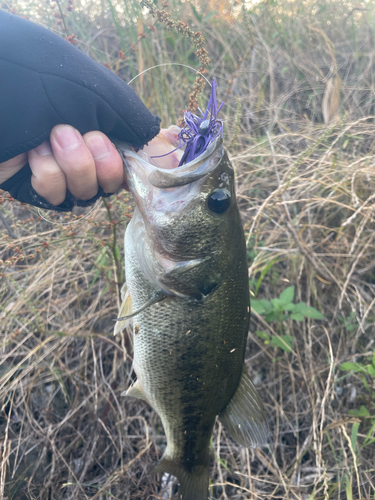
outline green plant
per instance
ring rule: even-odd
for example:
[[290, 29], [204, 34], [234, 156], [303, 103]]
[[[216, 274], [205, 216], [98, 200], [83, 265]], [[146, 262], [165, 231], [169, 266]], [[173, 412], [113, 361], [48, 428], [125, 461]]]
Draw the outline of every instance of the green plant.
[[349, 414], [356, 416], [370, 419], [371, 423], [375, 426], [375, 404], [373, 401], [373, 388], [375, 384], [375, 349], [372, 355], [369, 359], [369, 363], [365, 364], [358, 362], [344, 362], [338, 367], [342, 371], [346, 371], [350, 372], [345, 377], [350, 375], [351, 373], [355, 373], [359, 377], [363, 384], [364, 388], [368, 391], [367, 406], [363, 405], [358, 409], [349, 410]]
[[[305, 302], [293, 303], [295, 291], [295, 286], [290, 286], [283, 291], [278, 298], [274, 298], [269, 301], [265, 299], [258, 300], [254, 299], [251, 302], [252, 309], [257, 313], [265, 316], [266, 321], [270, 322], [274, 321], [278, 323], [279, 331], [280, 336], [272, 336], [264, 331], [257, 331], [256, 333], [264, 342], [267, 346], [269, 344], [276, 348], [280, 348], [285, 352], [292, 352], [294, 338], [290, 335], [281, 335], [283, 322], [291, 318], [296, 321], [303, 321], [304, 317], [316, 319], [324, 319], [323, 315], [313, 307], [307, 306]], [[268, 265], [266, 269], [273, 265], [273, 260]]]
[[375, 443], [374, 430], [375, 432], [375, 403], [373, 400], [373, 388], [375, 384], [375, 349], [373, 353], [368, 359], [369, 363], [365, 364], [358, 362], [344, 362], [339, 367], [340, 370], [350, 372], [343, 376], [346, 377], [354, 373], [358, 375], [368, 393], [365, 397], [361, 396], [357, 399], [365, 400], [365, 405], [361, 404], [360, 408], [353, 409], [348, 412], [351, 415], [360, 418], [362, 422], [354, 422], [352, 429], [352, 446], [353, 450], [357, 451], [357, 438], [359, 427], [360, 425], [367, 427], [368, 423], [370, 423], [370, 429], [366, 433], [365, 437], [357, 453], [357, 456], [366, 447]]
[[254, 299], [251, 302], [252, 309], [259, 314], [264, 314], [267, 322], [276, 321], [280, 324], [282, 322], [290, 318], [296, 321], [303, 321], [304, 318], [323, 319], [325, 318], [318, 310], [311, 306], [307, 306], [305, 302], [293, 303], [295, 291], [295, 286], [290, 286], [283, 291], [278, 298], [274, 298], [269, 301], [265, 299], [258, 300]]
[[278, 336], [270, 336], [267, 332], [263, 331], [257, 331], [256, 333], [258, 337], [262, 339], [266, 345], [270, 345], [276, 348], [279, 348], [288, 353], [292, 351], [294, 338], [290, 335], [283, 335], [282, 337]]
[[343, 316], [338, 318], [341, 324], [342, 323], [343, 324], [347, 331], [349, 333], [353, 332], [357, 330], [359, 325], [354, 311], [351, 311], [348, 317]]

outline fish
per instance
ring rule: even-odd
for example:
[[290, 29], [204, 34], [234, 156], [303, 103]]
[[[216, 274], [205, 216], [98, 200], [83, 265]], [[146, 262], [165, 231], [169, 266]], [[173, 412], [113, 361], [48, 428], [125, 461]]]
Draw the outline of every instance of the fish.
[[167, 446], [153, 473], [169, 473], [179, 480], [179, 499], [184, 500], [206, 500], [208, 496], [209, 476], [209, 448], [214, 425], [217, 418], [235, 441], [246, 447], [254, 447], [267, 443], [268, 429], [263, 404], [244, 366], [244, 359], [250, 319], [250, 301], [246, 245], [241, 219], [236, 199], [234, 171], [220, 135], [210, 142], [203, 153], [177, 168], [162, 168], [148, 161], [124, 143], [116, 143], [123, 157], [127, 183], [136, 203], [134, 214], [124, 234], [126, 282], [121, 290], [123, 299], [115, 329], [115, 334], [133, 323], [134, 347], [133, 365], [137, 380], [123, 395], [144, 400], [158, 413], [165, 431]]

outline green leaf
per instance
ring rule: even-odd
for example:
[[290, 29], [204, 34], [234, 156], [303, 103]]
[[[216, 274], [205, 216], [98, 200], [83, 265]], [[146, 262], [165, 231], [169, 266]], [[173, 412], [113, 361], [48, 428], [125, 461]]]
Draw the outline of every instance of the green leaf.
[[283, 309], [284, 304], [280, 299], [274, 298], [270, 300], [272, 301], [271, 302], [274, 307], [274, 309], [278, 311], [282, 311]]
[[307, 317], [315, 319], [325, 319], [325, 317], [316, 309], [314, 307], [308, 306], [306, 312], [304, 312], [304, 315]]
[[[103, 247], [99, 253], [99, 254], [96, 260], [95, 259], [95, 264], [99, 264], [98, 263], [104, 260], [104, 261], [106, 260], [105, 256], [107, 252], [108, 248], [107, 247]], [[101, 263], [99, 265], [100, 267]]]
[[293, 347], [294, 339], [291, 335], [285, 335], [284, 334], [283, 339], [291, 348]]
[[283, 310], [286, 311], [295, 311], [295, 304], [291, 303], [288, 303], [284, 305]]
[[116, 244], [115, 249], [115, 256], [117, 260], [120, 260], [121, 258], [120, 250], [118, 246]]
[[366, 371], [365, 367], [361, 363], [353, 362], [345, 362], [339, 366], [339, 369], [343, 371], [347, 371], [352, 370], [355, 372], [361, 371], [366, 373]]
[[203, 18], [203, 22], [205, 23], [212, 17], [219, 13], [219, 11], [215, 10], [213, 11], [208, 14]]
[[278, 312], [276, 310], [272, 309], [271, 311], [266, 314], [265, 318], [267, 323], [271, 322], [272, 321], [278, 321]]
[[261, 300], [253, 300], [255, 299], [251, 300], [251, 307], [256, 313], [261, 314], [265, 313], [265, 308]]
[[374, 352], [372, 360], [372, 364], [375, 368], [375, 349]]
[[375, 378], [375, 367], [372, 365], [367, 365], [366, 368], [367, 372], [371, 375], [370, 376]]
[[264, 331], [256, 331], [256, 335], [263, 340], [268, 342], [270, 341], [270, 337], [268, 333]]
[[348, 414], [355, 416], [365, 417], [369, 417], [370, 415], [370, 413], [364, 405], [361, 405], [360, 409], [349, 410]]
[[375, 429], [375, 421], [371, 421], [372, 426], [367, 434], [366, 438], [363, 443], [362, 448], [370, 444], [375, 441], [375, 438], [373, 438], [371, 437], [373, 432]]
[[345, 485], [346, 495], [347, 500], [353, 500], [353, 497], [351, 484], [350, 479], [348, 475], [347, 474], [344, 478]]
[[355, 453], [357, 449], [357, 439], [358, 429], [360, 424], [359, 422], [355, 422], [352, 427], [351, 438], [352, 447], [354, 451]]
[[279, 299], [285, 304], [287, 304], [293, 302], [295, 290], [295, 286], [291, 286], [287, 288], [280, 294]]
[[307, 317], [315, 319], [324, 319], [324, 316], [312, 306], [308, 306], [303, 302], [299, 302], [301, 303], [295, 304], [295, 311], [298, 312], [302, 313], [305, 317]]
[[291, 316], [293, 320], [298, 321], [303, 321], [304, 317], [302, 313], [296, 312], [298, 313], [293, 313]]
[[361, 380], [365, 388], [369, 391], [370, 391], [370, 389], [365, 376], [359, 375], [359, 377]]
[[267, 273], [272, 267], [275, 263], [276, 262], [276, 258], [275, 258], [271, 260], [263, 270], [257, 282], [255, 290], [255, 297], [264, 278]]
[[230, 473], [231, 472], [229, 468], [228, 467], [227, 462], [226, 460], [222, 460], [219, 456], [215, 454], [216, 458], [220, 463], [227, 471], [228, 472]]
[[194, 14], [194, 15], [199, 22], [202, 22], [203, 15], [198, 13], [198, 12], [192, 4], [190, 4], [192, 10]]
[[264, 307], [267, 312], [273, 311], [273, 306], [270, 301], [266, 300], [267, 299], [262, 299], [261, 301]]
[[271, 303], [265, 299], [257, 300], [252, 298], [251, 303], [251, 308], [256, 312], [259, 314], [264, 314], [268, 312], [273, 311], [273, 307]]
[[324, 317], [315, 307], [307, 306], [305, 304], [305, 306], [301, 312], [307, 318], [320, 319], [324, 319]]
[[288, 353], [292, 351], [293, 343], [294, 338], [289, 335], [285, 335], [281, 338], [274, 336], [271, 341], [271, 345], [275, 347], [280, 348], [284, 351]]

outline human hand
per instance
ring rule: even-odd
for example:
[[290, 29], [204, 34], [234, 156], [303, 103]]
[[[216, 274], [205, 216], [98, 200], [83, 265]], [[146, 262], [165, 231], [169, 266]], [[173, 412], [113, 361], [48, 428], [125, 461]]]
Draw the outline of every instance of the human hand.
[[0, 164], [0, 184], [12, 176], [29, 162], [32, 173], [31, 182], [32, 186], [37, 193], [53, 205], [59, 205], [65, 200], [67, 187], [76, 199], [87, 200], [95, 197], [99, 185], [105, 193], [112, 193], [118, 190], [124, 181], [122, 159], [114, 146], [104, 133], [97, 131], [88, 132], [82, 136], [76, 129], [68, 125], [57, 125], [51, 130], [50, 142], [46, 141], [30, 152], [18, 156]]
[[[0, 188], [9, 192], [14, 199], [42, 208], [63, 211], [71, 211], [75, 204], [86, 207], [109, 190], [119, 187], [120, 162], [115, 149], [108, 141], [108, 137], [126, 142], [138, 150], [159, 133], [161, 119], [152, 115], [132, 89], [116, 75], [53, 33], [31, 22], [0, 10], [0, 126], [0, 176]], [[82, 134], [76, 146], [65, 149], [59, 145], [57, 138], [62, 129], [56, 134], [57, 126], [62, 123], [69, 124]], [[109, 156], [100, 158], [94, 153], [99, 141], [98, 137], [104, 138], [104, 142], [108, 145]], [[41, 150], [35, 148], [50, 138], [53, 154], [40, 155]], [[62, 199], [64, 191], [67, 196], [59, 206], [55, 204]]]

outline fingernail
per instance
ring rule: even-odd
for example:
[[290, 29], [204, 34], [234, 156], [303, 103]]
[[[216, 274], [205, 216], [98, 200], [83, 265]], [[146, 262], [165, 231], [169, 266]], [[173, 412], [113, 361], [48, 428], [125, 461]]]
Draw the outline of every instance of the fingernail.
[[62, 149], [67, 150], [71, 150], [75, 149], [81, 145], [81, 137], [78, 131], [74, 128], [68, 125], [62, 125], [56, 129], [55, 134], [56, 139]]
[[49, 142], [45, 141], [37, 147], [35, 149], [36, 153], [40, 156], [45, 156], [50, 155], [52, 154], [52, 150], [50, 146]]
[[107, 157], [110, 153], [111, 152], [109, 147], [102, 137], [99, 135], [95, 135], [90, 137], [86, 140], [86, 143], [90, 151], [93, 156], [94, 160], [101, 160]]

